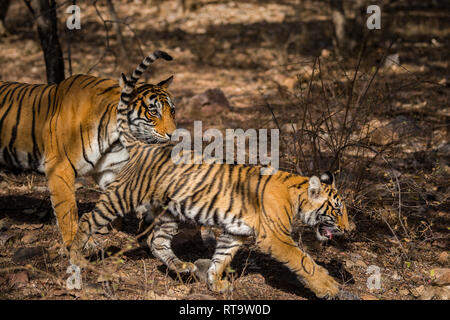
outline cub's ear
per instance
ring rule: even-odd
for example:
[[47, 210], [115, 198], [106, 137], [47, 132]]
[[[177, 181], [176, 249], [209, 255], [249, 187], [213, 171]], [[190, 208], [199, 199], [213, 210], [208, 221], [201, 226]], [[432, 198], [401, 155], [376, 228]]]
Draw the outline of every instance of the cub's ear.
[[320, 181], [326, 184], [334, 186], [335, 180], [334, 175], [330, 172], [328, 171], [324, 173], [320, 176]]
[[158, 83], [157, 86], [159, 86], [163, 88], [168, 88], [172, 82], [174, 77], [173, 75], [168, 78]]
[[119, 84], [121, 88], [124, 88], [126, 83], [130, 82], [129, 81], [126, 76], [125, 76], [122, 72], [121, 75], [119, 79]]
[[309, 180], [308, 194], [309, 198], [314, 199], [318, 198], [320, 194], [321, 188], [321, 183], [318, 177], [316, 176], [312, 176]]

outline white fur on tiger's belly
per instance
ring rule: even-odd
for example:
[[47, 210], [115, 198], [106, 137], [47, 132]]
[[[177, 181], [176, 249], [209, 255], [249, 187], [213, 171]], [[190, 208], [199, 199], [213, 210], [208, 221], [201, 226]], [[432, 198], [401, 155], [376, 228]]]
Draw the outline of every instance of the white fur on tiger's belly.
[[109, 152], [105, 154], [98, 160], [94, 169], [93, 175], [96, 181], [99, 185], [101, 189], [105, 190], [108, 185], [115, 180], [116, 175], [129, 159], [129, 154], [125, 148], [112, 148]]
[[217, 210], [215, 214], [216, 216], [214, 220], [213, 214], [201, 213], [198, 211], [202, 208], [196, 207], [192, 207], [188, 209], [181, 213], [181, 206], [175, 201], [171, 201], [168, 206], [169, 211], [178, 219], [181, 221], [185, 221], [188, 220], [205, 226], [216, 227], [223, 229], [230, 234], [242, 236], [249, 236], [253, 235], [253, 228], [252, 228], [240, 219], [236, 219], [234, 215], [230, 214], [225, 214], [222, 210]]

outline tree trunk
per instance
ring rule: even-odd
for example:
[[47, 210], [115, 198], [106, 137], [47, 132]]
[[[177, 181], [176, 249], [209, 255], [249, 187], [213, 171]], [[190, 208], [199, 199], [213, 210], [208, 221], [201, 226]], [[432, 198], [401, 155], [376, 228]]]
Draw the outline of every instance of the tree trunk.
[[24, 0], [34, 17], [37, 23], [37, 28], [42, 50], [43, 50], [46, 67], [47, 80], [48, 84], [61, 82], [65, 78], [64, 69], [64, 61], [57, 31], [57, 25], [56, 4], [55, 0]]
[[120, 22], [121, 22], [114, 7], [112, 0], [107, 0], [106, 2], [110, 17], [113, 22], [113, 26], [116, 37], [120, 51], [121, 59], [128, 59], [129, 57], [126, 50], [126, 45], [122, 34], [122, 30]]
[[348, 40], [347, 29], [347, 23], [344, 10], [343, 4], [341, 0], [330, 0], [330, 4], [332, 12], [332, 21], [334, 29], [334, 35], [333, 44], [338, 54], [342, 55], [342, 53], [347, 47]]
[[7, 35], [7, 33], [8, 33], [4, 24], [5, 22], [5, 18], [10, 4], [10, 0], [0, 0], [0, 36]]

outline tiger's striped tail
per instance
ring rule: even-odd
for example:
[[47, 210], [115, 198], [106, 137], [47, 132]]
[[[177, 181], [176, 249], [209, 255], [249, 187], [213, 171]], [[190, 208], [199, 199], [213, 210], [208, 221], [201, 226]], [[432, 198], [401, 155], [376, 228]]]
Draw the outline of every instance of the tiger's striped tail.
[[132, 134], [129, 126], [128, 119], [128, 106], [132, 96], [133, 91], [137, 82], [145, 71], [153, 62], [159, 58], [169, 61], [173, 60], [171, 56], [165, 52], [161, 51], [155, 51], [144, 59], [136, 68], [133, 73], [129, 80], [124, 74], [121, 75], [123, 83], [123, 88], [121, 92], [120, 99], [118, 104], [117, 125], [117, 129], [119, 133], [119, 138], [122, 145], [126, 148], [130, 147], [137, 142], [136, 138]]

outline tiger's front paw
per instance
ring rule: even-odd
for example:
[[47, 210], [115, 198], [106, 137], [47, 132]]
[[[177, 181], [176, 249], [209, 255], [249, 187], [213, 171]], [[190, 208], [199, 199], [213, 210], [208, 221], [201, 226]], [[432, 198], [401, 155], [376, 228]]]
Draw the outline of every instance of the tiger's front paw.
[[177, 273], [183, 274], [184, 273], [193, 273], [195, 272], [197, 268], [195, 264], [190, 262], [178, 261], [172, 264], [170, 268], [171, 269]]
[[307, 280], [308, 287], [315, 293], [317, 297], [321, 298], [330, 299], [337, 297], [339, 290], [339, 283], [332, 278], [332, 277], [327, 274], [323, 273], [315, 273], [317, 274]]

